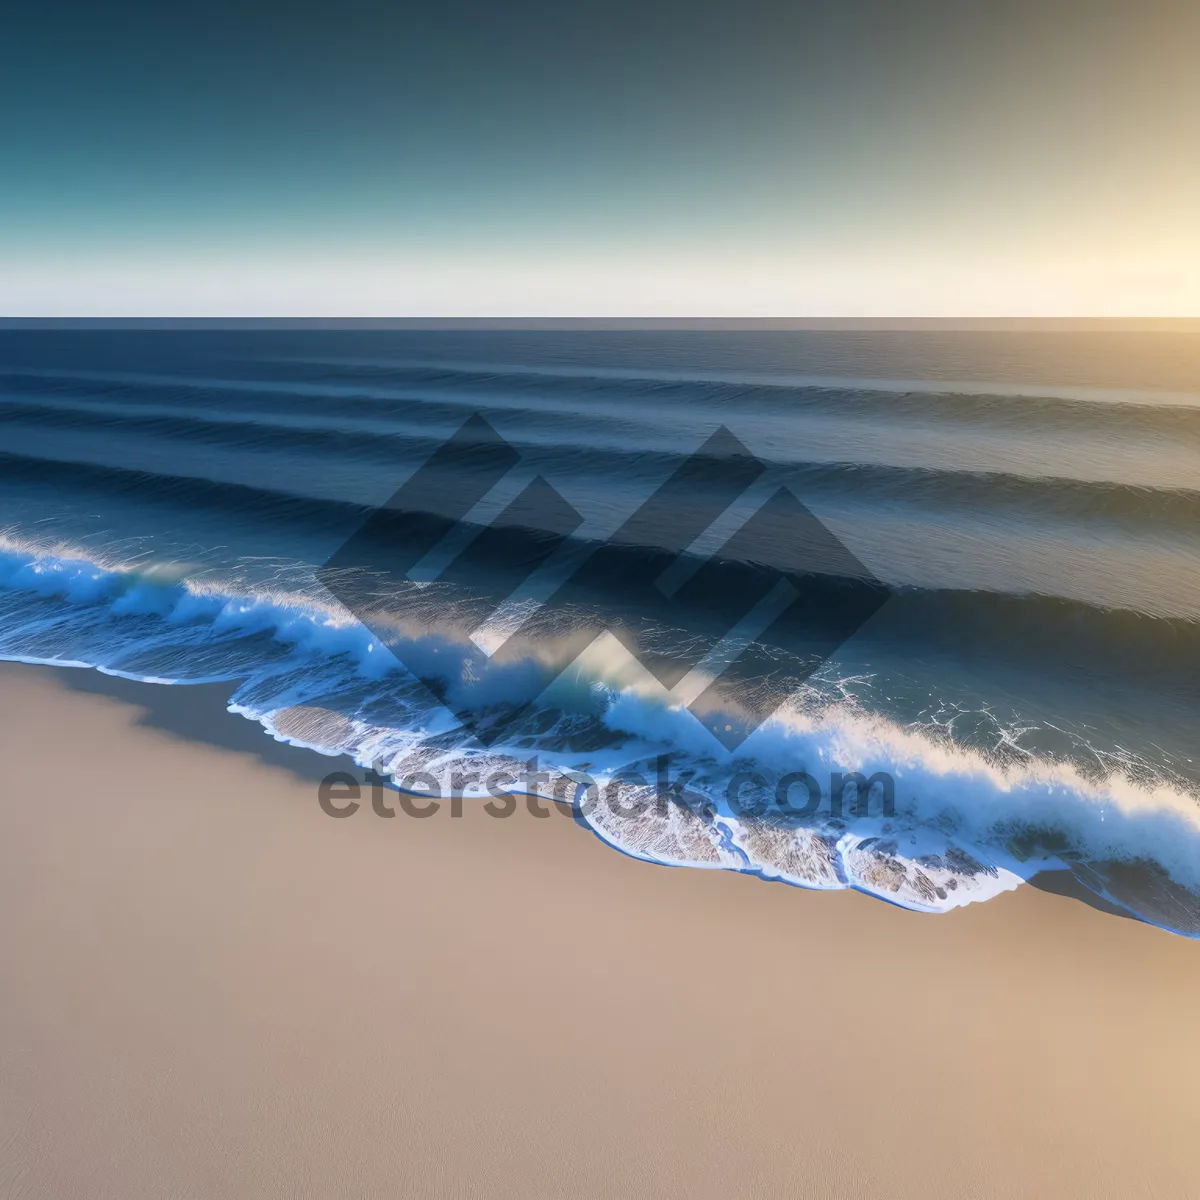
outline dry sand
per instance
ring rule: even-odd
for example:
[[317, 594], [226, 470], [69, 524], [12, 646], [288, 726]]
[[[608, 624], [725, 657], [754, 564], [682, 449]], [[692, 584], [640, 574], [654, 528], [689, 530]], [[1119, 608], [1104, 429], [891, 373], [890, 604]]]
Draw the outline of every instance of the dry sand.
[[564, 817], [491, 819], [469, 803], [465, 817], [330, 819], [317, 807], [315, 779], [336, 764], [276, 743], [221, 708], [213, 689], [122, 685], [89, 672], [0, 667], [4, 799], [0, 808], [0, 1197], [249, 1200], [261, 1197], [899, 1197], [1200, 1197], [1200, 945], [1032, 888], [944, 917], [917, 916], [856, 894], [814, 894], [735, 875], [656, 868], [616, 854]]

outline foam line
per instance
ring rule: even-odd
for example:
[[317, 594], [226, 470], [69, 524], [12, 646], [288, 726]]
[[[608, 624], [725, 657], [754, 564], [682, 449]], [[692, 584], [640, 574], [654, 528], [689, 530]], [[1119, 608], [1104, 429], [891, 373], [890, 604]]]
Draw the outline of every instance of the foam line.
[[[1093, 890], [1174, 931], [1200, 936], [1200, 803], [1171, 779], [1140, 782], [1118, 772], [1095, 780], [1068, 763], [1034, 759], [1003, 766], [926, 728], [903, 728], [849, 702], [784, 711], [764, 724], [734, 753], [721, 750], [697, 722], [629, 661], [598, 642], [546, 696], [544, 728], [512, 745], [479, 748], [361, 624], [315, 594], [239, 592], [9, 542], [0, 543], [0, 658], [85, 668], [161, 684], [237, 680], [229, 707], [284, 741], [329, 755], [346, 753], [402, 782], [406, 771], [425, 770], [440, 778], [468, 766], [481, 772], [537, 756], [552, 768], [543, 795], [561, 789], [568, 771], [584, 771], [596, 784], [594, 802], [580, 802], [580, 816], [604, 841], [639, 858], [670, 865], [741, 871], [803, 887], [856, 889], [916, 911], [941, 912], [999, 895], [1046, 868], [1075, 869]], [[401, 634], [407, 660], [439, 661], [459, 703], [487, 705], [521, 693], [541, 665], [532, 659], [495, 666], [464, 636], [426, 625]], [[775, 778], [803, 768], [822, 784], [818, 816], [788, 822], [732, 804], [727, 780], [739, 768]], [[835, 813], [826, 782], [834, 769], [889, 772], [895, 781], [894, 812]], [[632, 813], [603, 794], [631, 763], [649, 764], [664, 753], [689, 776], [684, 791], [661, 801], [643, 770], [644, 806]], [[1146, 877], [1145, 903], [1116, 886], [1133, 870]], [[583, 725], [590, 731], [585, 751], [572, 738]]]

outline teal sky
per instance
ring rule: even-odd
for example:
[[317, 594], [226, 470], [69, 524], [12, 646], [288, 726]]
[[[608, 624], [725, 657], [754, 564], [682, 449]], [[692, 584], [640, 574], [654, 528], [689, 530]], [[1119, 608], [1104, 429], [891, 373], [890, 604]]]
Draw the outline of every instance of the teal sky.
[[16, 3], [7, 4], [0, 54], [0, 313], [10, 315], [1042, 315], [1200, 315], [1200, 4], [1089, 1], [965, 3], [489, 5], [273, 4]]

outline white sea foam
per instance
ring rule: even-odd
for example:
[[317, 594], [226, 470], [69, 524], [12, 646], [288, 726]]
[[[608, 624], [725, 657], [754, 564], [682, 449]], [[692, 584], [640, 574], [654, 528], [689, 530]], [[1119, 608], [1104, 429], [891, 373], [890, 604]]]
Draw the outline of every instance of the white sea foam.
[[[1148, 865], [1200, 899], [1200, 803], [1171, 781], [1143, 783], [1118, 772], [1097, 780], [1067, 762], [1000, 763], [927, 727], [902, 727], [849, 701], [806, 707], [800, 702], [768, 719], [734, 752], [726, 751], [611, 638], [600, 638], [548, 692], [557, 708], [575, 703], [609, 736], [601, 748], [581, 752], [555, 733], [517, 745], [481, 748], [467, 737], [446, 741], [456, 721], [411, 679], [374, 635], [318, 591], [233, 592], [212, 577], [202, 583], [152, 571], [113, 568], [86, 557], [16, 543], [0, 541], [0, 586], [10, 607], [0, 632], [0, 658], [83, 666], [168, 684], [218, 678], [240, 681], [229, 705], [282, 740], [329, 754], [346, 753], [397, 778], [418, 767], [441, 781], [454, 766], [521, 762], [533, 753], [554, 769], [542, 792], [570, 795], [570, 772], [584, 772], [595, 788], [581, 790], [581, 816], [599, 836], [623, 851], [654, 862], [749, 872], [808, 888], [857, 888], [911, 909], [938, 912], [993, 897], [1048, 867], [1112, 862]], [[525, 688], [545, 663], [522, 661], [494, 666], [452, 624], [423, 633], [398, 621], [398, 647], [407, 661], [438, 659], [458, 702], [493, 703]], [[747, 813], [729, 782], [739, 772], [755, 772], [768, 794], [782, 777], [801, 771], [817, 780], [821, 794], [816, 811], [796, 820], [772, 811]], [[883, 813], [877, 797], [861, 814], [849, 802], [839, 815], [831, 796], [834, 772], [886, 773], [894, 782], [894, 813]], [[685, 785], [664, 798], [647, 765], [664, 753]], [[641, 766], [641, 784], [613, 790], [634, 764]]]

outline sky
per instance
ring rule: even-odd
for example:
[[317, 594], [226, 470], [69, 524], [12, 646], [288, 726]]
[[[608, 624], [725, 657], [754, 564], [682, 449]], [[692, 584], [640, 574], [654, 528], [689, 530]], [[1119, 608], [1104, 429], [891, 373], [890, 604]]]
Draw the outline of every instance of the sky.
[[903, 0], [551, 3], [445, 0], [435, 3], [83, 0], [4, 0], [0, 34], [0, 315], [477, 316], [1200, 316], [1200, 4], [1193, 0]]

